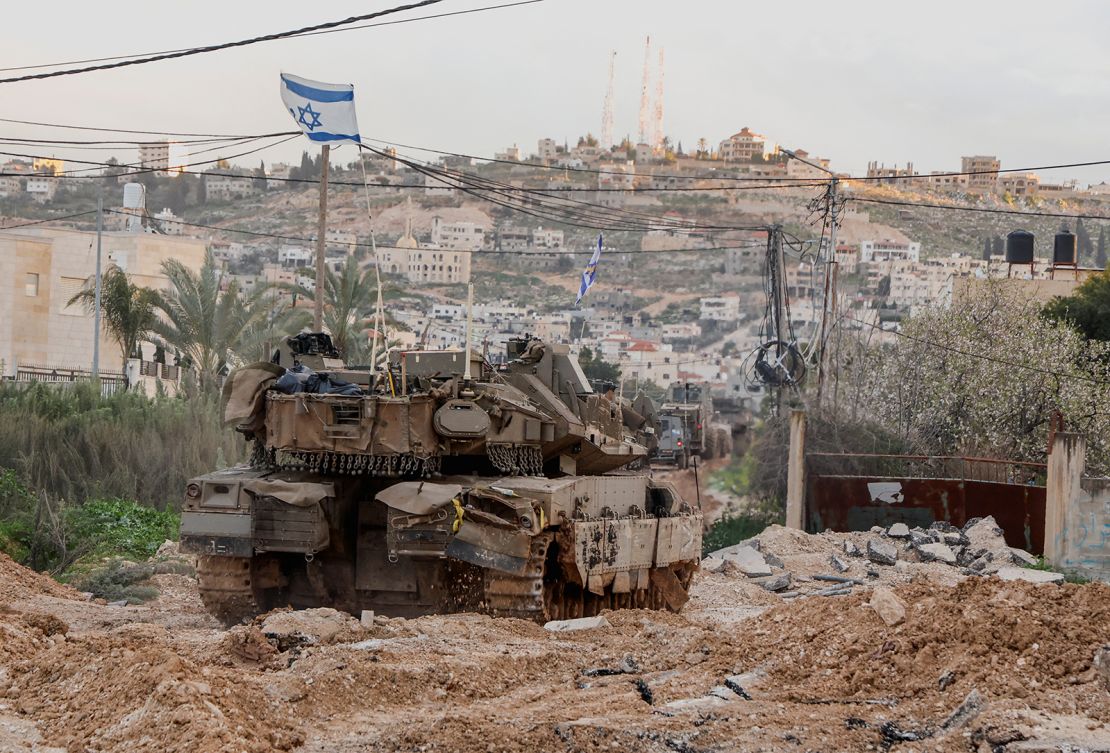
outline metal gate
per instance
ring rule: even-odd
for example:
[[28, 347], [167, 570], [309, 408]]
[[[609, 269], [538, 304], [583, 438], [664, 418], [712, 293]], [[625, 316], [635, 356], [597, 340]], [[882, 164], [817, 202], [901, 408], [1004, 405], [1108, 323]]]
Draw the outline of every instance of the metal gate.
[[986, 458], [838, 453], [806, 453], [805, 523], [807, 531], [858, 531], [899, 522], [924, 528], [936, 521], [946, 521], [960, 527], [970, 518], [993, 516], [1003, 530], [1007, 544], [1038, 554], [1043, 554], [1046, 498], [1045, 477], [1047, 465]]

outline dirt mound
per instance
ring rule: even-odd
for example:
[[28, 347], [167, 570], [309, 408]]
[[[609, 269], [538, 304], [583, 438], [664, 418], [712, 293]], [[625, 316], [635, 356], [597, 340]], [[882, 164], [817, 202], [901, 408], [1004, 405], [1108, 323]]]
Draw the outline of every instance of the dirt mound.
[[906, 607], [905, 622], [889, 628], [859, 595], [776, 607], [746, 625], [743, 640], [750, 645], [755, 663], [767, 662], [770, 678], [786, 700], [809, 702], [823, 699], [926, 700], [962, 697], [975, 688], [986, 696], [1026, 700], [1043, 709], [1074, 712], [1074, 698], [1060, 702], [1054, 694], [1072, 686], [1090, 684], [1091, 692], [1078, 694], [1081, 709], [1094, 718], [1110, 722], [1110, 709], [1104, 693], [1097, 692], [1092, 662], [1096, 649], [1110, 639], [1110, 587], [1103, 584], [1046, 586], [973, 577], [950, 589], [915, 583], [896, 592]]
[[0, 553], [0, 602], [21, 600], [43, 595], [61, 598], [82, 599], [83, 597], [75, 590], [59, 583], [48, 576], [29, 569], [18, 564], [5, 554]]
[[17, 712], [33, 717], [47, 742], [74, 750], [184, 751], [203, 753], [232, 750], [255, 751], [290, 750], [304, 741], [282, 701], [269, 697], [250, 677], [214, 667], [202, 667], [176, 654], [163, 628], [139, 623], [109, 634], [93, 633], [58, 642], [24, 661], [13, 663], [0, 686], [0, 693]]

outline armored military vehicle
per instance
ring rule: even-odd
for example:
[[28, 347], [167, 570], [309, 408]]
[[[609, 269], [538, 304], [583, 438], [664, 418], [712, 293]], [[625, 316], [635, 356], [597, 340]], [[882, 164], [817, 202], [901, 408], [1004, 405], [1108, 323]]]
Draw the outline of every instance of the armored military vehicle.
[[347, 368], [324, 333], [291, 337], [271, 361], [233, 370], [224, 387], [224, 419], [253, 442], [252, 463], [195, 477], [186, 486], [181, 528], [181, 549], [197, 554], [200, 591], [208, 610], [228, 624], [280, 606], [328, 606], [358, 614], [364, 608], [395, 617], [469, 610], [539, 620], [585, 617], [608, 607], [681, 608], [700, 555], [702, 516], [669, 485], [624, 469], [647, 455], [627, 424], [621, 404], [593, 391], [568, 347], [525, 337], [508, 342], [506, 363], [497, 368], [465, 351], [393, 351], [387, 367], [376, 372]]
[[708, 385], [680, 382], [669, 386], [662, 404], [657, 413], [659, 425], [659, 449], [653, 460], [672, 463], [681, 468], [687, 467], [692, 456], [708, 459], [728, 456], [732, 451], [732, 435], [730, 427], [715, 420], [716, 414]]

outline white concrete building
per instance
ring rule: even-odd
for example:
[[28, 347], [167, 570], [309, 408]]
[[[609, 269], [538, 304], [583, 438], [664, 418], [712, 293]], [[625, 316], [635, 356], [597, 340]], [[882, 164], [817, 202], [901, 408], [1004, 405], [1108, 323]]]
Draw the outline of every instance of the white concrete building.
[[204, 178], [206, 195], [209, 200], [228, 200], [247, 197], [255, 194], [257, 190], [254, 181], [251, 177], [222, 174], [206, 174]]
[[485, 244], [485, 229], [476, 223], [470, 222], [445, 222], [435, 215], [432, 222], [431, 239], [432, 245], [445, 249], [454, 250], [477, 251]]
[[286, 269], [302, 267], [313, 267], [315, 258], [315, 252], [308, 248], [297, 246], [282, 246], [278, 252], [278, 262], [281, 267]]
[[564, 231], [556, 229], [546, 229], [541, 226], [533, 230], [531, 236], [532, 246], [538, 248], [548, 248], [555, 249], [563, 247], [564, 239]]
[[24, 189], [34, 200], [40, 203], [44, 203], [52, 200], [58, 189], [58, 179], [51, 177], [27, 177]]
[[921, 243], [911, 241], [907, 243], [889, 240], [867, 240], [860, 243], [860, 263], [867, 263], [897, 261], [908, 261], [917, 262], [920, 258]]
[[699, 300], [700, 310], [699, 319], [704, 320], [727, 321], [737, 321], [740, 317], [740, 298], [737, 294], [729, 296], [705, 297]]
[[156, 176], [162, 177], [169, 176], [170, 146], [168, 141], [157, 141], [159, 142], [140, 143], [138, 149], [140, 167], [148, 169], [154, 169]]

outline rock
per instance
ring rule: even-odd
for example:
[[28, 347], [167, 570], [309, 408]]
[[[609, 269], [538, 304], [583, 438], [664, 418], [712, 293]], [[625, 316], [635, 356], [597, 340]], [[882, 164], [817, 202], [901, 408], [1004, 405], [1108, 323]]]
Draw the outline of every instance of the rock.
[[785, 572], [775, 575], [756, 578], [751, 579], [767, 591], [776, 592], [783, 591], [789, 588], [792, 581], [791, 573]]
[[313, 608], [315, 609], [293, 610], [270, 613], [263, 621], [259, 628], [267, 638], [276, 639], [278, 648], [283, 651], [295, 646], [310, 644], [330, 644], [347, 635], [362, 633], [360, 623], [349, 614], [329, 608]]
[[750, 577], [772, 576], [772, 571], [762, 554], [750, 547], [741, 547], [723, 556], [725, 560], [735, 565], [746, 575]]
[[1022, 549], [1011, 547], [1009, 551], [1013, 559], [1014, 564], [1017, 564], [1023, 566], [1032, 566], [1038, 564], [1038, 558], [1026, 551]]
[[762, 553], [765, 560], [768, 565], [774, 568], [783, 569], [785, 566], [783, 560], [776, 556], [770, 553]]
[[876, 525], [871, 527], [870, 532], [874, 534], [885, 534], [885, 529], [880, 526]]
[[987, 550], [968, 546], [957, 551], [957, 561], [960, 566], [966, 567], [987, 553]]
[[873, 589], [869, 606], [876, 612], [886, 625], [892, 627], [902, 623], [905, 619], [905, 606], [891, 590], [882, 586], [877, 586]]
[[167, 539], [157, 548], [155, 556], [165, 558], [175, 557], [179, 555], [179, 549], [178, 542]]
[[749, 685], [758, 678], [752, 673], [745, 673], [743, 674], [732, 675], [725, 678], [724, 683], [725, 687], [737, 696], [746, 700], [752, 700], [751, 696], [744, 686]]
[[854, 542], [845, 540], [843, 544], [844, 553], [849, 556], [861, 556], [862, 554], [861, 550]]
[[1093, 668], [1095, 669], [1096, 675], [1100, 680], [1104, 690], [1110, 693], [1110, 643], [1096, 650], [1092, 663]]
[[850, 565], [840, 558], [835, 555], [831, 555], [829, 561], [832, 568], [838, 572], [842, 573], [846, 572], [850, 569]]
[[992, 552], [985, 552], [968, 565], [969, 569], [978, 572], [984, 573], [996, 571], [999, 567], [990, 567], [994, 561]]
[[866, 570], [866, 574], [869, 578], [873, 579], [877, 579], [880, 575], [879, 571], [869, 566]]
[[943, 673], [938, 679], [938, 684], [939, 690], [943, 691], [956, 681], [956, 674], [950, 670]]
[[736, 701], [741, 700], [741, 697], [726, 686], [720, 685], [722, 686], [715, 686], [709, 690], [708, 695], [727, 701]]
[[887, 529], [886, 533], [889, 537], [896, 538], [908, 538], [910, 535], [909, 527], [904, 523], [895, 523]]
[[714, 573], [717, 573], [721, 571], [725, 564], [725, 559], [715, 556], [711, 555], [702, 561], [700, 566], [702, 570]]
[[962, 533], [967, 537], [970, 546], [994, 552], [1008, 549], [1003, 536], [1003, 531], [997, 524], [992, 515], [981, 519], [973, 519], [966, 524]]
[[982, 696], [977, 689], [972, 689], [962, 702], [942, 724], [942, 730], [949, 731], [961, 728], [974, 719], [984, 710], [986, 704]]
[[867, 556], [870, 561], [877, 564], [890, 565], [894, 565], [897, 559], [898, 552], [896, 547], [892, 544], [875, 539], [869, 539], [867, 545]]
[[941, 533], [948, 532], [956, 532], [960, 530], [948, 521], [935, 521], [930, 525], [929, 530], [941, 532]]
[[609, 627], [610, 623], [604, 615], [598, 615], [599, 616], [572, 619], [568, 620], [561, 620], [549, 621], [544, 625], [544, 629], [553, 632], [565, 632], [594, 629]]
[[917, 547], [917, 550], [920, 555], [923, 562], [935, 561], [939, 561], [949, 565], [957, 565], [957, 557], [950, 547], [942, 543], [929, 543]]
[[967, 536], [957, 530], [950, 532], [945, 532], [941, 534], [941, 541], [950, 546], [967, 546], [970, 542]]
[[374, 626], [374, 622], [375, 614], [373, 610], [362, 610], [360, 617], [360, 623], [363, 628], [370, 628]]
[[1037, 584], [1054, 583], [1060, 583], [1064, 582], [1065, 576], [1061, 573], [1014, 567], [1003, 567], [998, 570], [997, 574], [1000, 579], [1007, 581], [1024, 581]]
[[920, 546], [936, 542], [936, 539], [931, 535], [923, 531], [915, 530], [910, 530], [910, 542], [913, 546], [920, 547]]
[[128, 603], [128, 599], [123, 599], [121, 600], [107, 602], [105, 606], [116, 607], [126, 607]]

